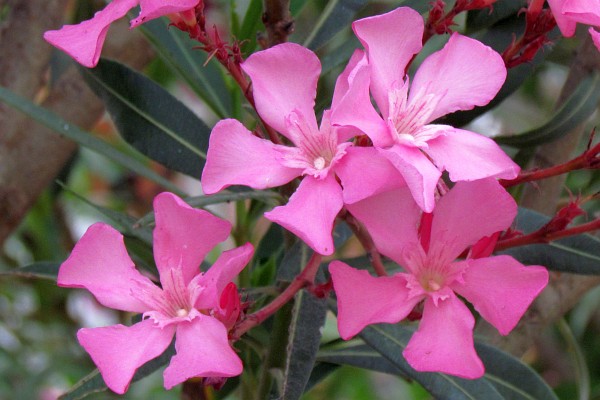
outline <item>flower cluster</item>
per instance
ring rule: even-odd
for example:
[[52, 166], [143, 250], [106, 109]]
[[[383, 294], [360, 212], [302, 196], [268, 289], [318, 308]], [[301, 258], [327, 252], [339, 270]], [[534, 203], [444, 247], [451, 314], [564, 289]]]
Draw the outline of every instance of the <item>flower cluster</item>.
[[589, 32], [596, 47], [600, 50], [600, 33], [593, 27], [600, 27], [600, 2], [597, 0], [548, 0], [550, 7], [561, 33], [566, 37], [570, 37], [574, 35], [577, 23], [582, 23], [591, 26]]
[[[397, 323], [416, 310], [423, 316], [403, 355], [417, 371], [438, 371], [467, 378], [479, 378], [485, 370], [475, 351], [473, 341], [474, 317], [458, 295], [467, 301], [502, 334], [508, 334], [549, 280], [544, 267], [524, 266], [510, 256], [491, 256], [497, 236], [509, 227], [516, 214], [516, 203], [496, 179], [515, 179], [521, 170], [493, 140], [473, 132], [439, 123], [441, 116], [487, 104], [497, 95], [507, 76], [502, 56], [478, 41], [454, 32], [444, 47], [426, 58], [412, 77], [407, 74], [410, 63], [421, 50], [425, 23], [419, 13], [405, 6], [385, 14], [354, 21], [352, 28], [365, 49], [357, 49], [336, 82], [331, 105], [317, 122], [315, 101], [321, 66], [316, 54], [298, 44], [286, 43], [255, 53], [240, 65], [243, 72], [251, 79], [255, 109], [265, 125], [282, 135], [283, 144], [264, 139], [235, 119], [223, 119], [213, 128], [201, 181], [204, 192], [212, 195], [233, 184], [265, 189], [287, 185], [295, 190], [286, 204], [265, 213], [265, 217], [295, 234], [321, 256], [335, 253], [332, 232], [337, 219], [350, 214], [370, 235], [378, 251], [403, 268], [393, 275], [376, 277], [335, 260], [328, 266], [338, 302], [338, 325], [341, 338], [350, 339], [372, 323]], [[231, 225], [203, 211], [191, 208], [174, 195], [164, 193], [155, 199], [154, 255], [160, 278], [160, 288], [137, 271], [126, 252], [121, 235], [105, 224], [96, 224], [88, 230], [61, 268], [58, 282], [60, 286], [88, 288], [104, 306], [143, 314], [142, 321], [130, 327], [120, 326], [80, 330], [78, 337], [112, 390], [123, 394], [138, 367], [162, 353], [175, 337], [176, 354], [163, 374], [167, 389], [192, 377], [219, 378], [240, 374], [243, 366], [231, 346], [228, 333], [239, 319], [240, 307], [236, 287], [230, 282], [251, 259], [253, 250], [250, 244], [223, 253], [210, 270], [202, 274], [198, 267], [209, 250], [228, 236]], [[85, 65], [95, 65], [109, 24], [140, 2], [142, 12], [132, 26], [162, 15], [188, 12], [198, 1], [115, 0], [88, 22], [47, 33], [45, 38]], [[575, 19], [575, 1], [563, 1], [562, 14], [580, 22], [595, 23], [592, 17]], [[464, 7], [487, 6], [493, 2], [462, 2]], [[453, 186], [448, 190], [442, 174], [446, 173]]]

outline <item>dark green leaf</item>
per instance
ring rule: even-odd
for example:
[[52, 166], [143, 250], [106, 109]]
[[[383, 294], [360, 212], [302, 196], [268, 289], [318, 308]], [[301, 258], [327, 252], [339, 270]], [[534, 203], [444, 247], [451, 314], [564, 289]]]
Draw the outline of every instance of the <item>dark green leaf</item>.
[[[512, 256], [524, 264], [529, 265], [541, 265], [551, 270], [582, 274], [600, 274], [600, 238], [585, 234], [570, 237], [545, 244], [536, 244], [511, 248], [501, 252]], [[547, 216], [525, 208], [520, 208], [516, 221], [516, 228], [526, 233], [530, 233], [538, 229], [551, 219]]]
[[501, 136], [494, 138], [498, 143], [521, 148], [526, 147], [534, 146], [555, 140], [570, 132], [576, 127], [590, 117], [597, 108], [600, 97], [600, 75], [595, 74], [582, 81], [572, 95], [558, 111], [554, 113], [552, 118], [542, 126], [521, 134], [510, 136]]
[[311, 373], [309, 380], [306, 385], [305, 390], [307, 392], [324, 379], [339, 368], [339, 365], [325, 362], [317, 362], [314, 367]]
[[175, 185], [155, 172], [146, 165], [135, 158], [120, 151], [109, 144], [89, 133], [67, 122], [55, 114], [44, 108], [36, 105], [4, 88], [0, 86], [0, 99], [13, 107], [26, 114], [47, 127], [91, 150], [104, 156], [122, 166], [161, 185], [165, 188], [182, 196], [182, 192]]
[[143, 24], [139, 28], [154, 47], [161, 58], [172, 71], [188, 84], [191, 89], [202, 99], [219, 118], [224, 118], [232, 115], [229, 92], [219, 66], [214, 62], [207, 62], [208, 55], [202, 50], [193, 48], [198, 46], [197, 42], [191, 40], [187, 34], [173, 27], [168, 27], [169, 21], [163, 17]]
[[[104, 391], [108, 389], [98, 370], [95, 370], [81, 380], [66, 393], [59, 397], [60, 400], [79, 400], [93, 393]], [[137, 370], [132, 379], [132, 383], [137, 381], [149, 375], [168, 363], [173, 355], [175, 354], [175, 347], [173, 342], [168, 349], [158, 357], [146, 363]]]
[[97, 95], [101, 97], [119, 132], [126, 141], [141, 153], [171, 169], [190, 175], [199, 179], [204, 166], [210, 130], [196, 115], [164, 89], [143, 75], [121, 64], [101, 59], [96, 68], [92, 69], [79, 68], [85, 79]]
[[439, 398], [457, 400], [477, 400], [481, 399], [492, 400], [504, 400], [490, 381], [485, 377], [473, 380], [464, 379], [440, 373], [424, 373], [415, 371], [406, 361], [401, 354], [412, 334], [410, 330], [397, 324], [379, 324], [369, 326], [360, 333], [360, 337], [370, 346], [385, 357], [402, 371], [410, 378], [418, 382], [435, 397]]
[[56, 282], [56, 280], [61, 263], [51, 262], [39, 262], [36, 263], [6, 271], [0, 271], [0, 277], [4, 276], [8, 276], [13, 277], [15, 276], [27, 278], [38, 278], [51, 280]]
[[241, 28], [239, 40], [247, 42], [242, 44], [242, 50], [246, 53], [253, 51], [256, 47], [256, 40], [257, 34], [262, 24], [262, 0], [251, 0], [243, 20]]
[[302, 45], [312, 50], [317, 50], [325, 44], [338, 32], [349, 25], [354, 19], [359, 10], [367, 4], [369, 0], [330, 0], [325, 9], [316, 23], [314, 24], [314, 28]]
[[486, 368], [486, 379], [491, 382], [505, 399], [516, 400], [558, 400], [557, 396], [541, 377], [531, 368], [518, 359], [490, 345], [479, 343], [475, 343], [475, 347]]
[[[467, 15], [467, 28], [468, 32], [474, 32], [492, 26], [501, 20], [512, 16], [516, 16], [522, 9], [527, 7], [527, 0], [505, 0], [494, 3], [493, 7], [469, 11]], [[525, 13], [521, 16], [524, 17]]]
[[312, 251], [303, 241], [297, 241], [285, 255], [277, 270], [277, 280], [279, 281], [290, 282], [300, 273], [301, 269], [305, 266], [309, 259]]
[[403, 372], [391, 362], [369, 346], [362, 344], [347, 346], [337, 349], [320, 351], [317, 356], [317, 361], [342, 365], [348, 365], [360, 368], [401, 376], [405, 376]]
[[283, 379], [282, 400], [295, 400], [300, 398], [310, 377], [315, 361], [321, 337], [321, 329], [325, 322], [327, 307], [326, 298], [319, 298], [302, 289], [295, 297], [291, 323], [289, 331], [286, 365], [284, 370]]

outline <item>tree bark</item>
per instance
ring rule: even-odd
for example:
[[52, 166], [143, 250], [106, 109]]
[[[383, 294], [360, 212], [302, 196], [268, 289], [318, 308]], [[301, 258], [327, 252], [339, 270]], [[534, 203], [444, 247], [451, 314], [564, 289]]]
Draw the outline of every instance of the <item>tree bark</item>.
[[[67, 0], [0, 0], [0, 10], [7, 10], [7, 15], [0, 26], [0, 84], [25, 98], [38, 102], [64, 119], [84, 129], [90, 129], [102, 115], [104, 108], [101, 102], [87, 87], [73, 63], [49, 89], [46, 83], [49, 72], [50, 59], [53, 48], [42, 39], [43, 32], [50, 29], [58, 29], [63, 23]], [[76, 144], [33, 121], [23, 114], [0, 102], [0, 202], [0, 245], [17, 226], [41, 193], [55, 178], [76, 150]], [[108, 34], [103, 53], [104, 56], [117, 59], [137, 69], [142, 68], [152, 59], [153, 55], [146, 42], [139, 33], [127, 31], [127, 21], [123, 20], [113, 25]]]

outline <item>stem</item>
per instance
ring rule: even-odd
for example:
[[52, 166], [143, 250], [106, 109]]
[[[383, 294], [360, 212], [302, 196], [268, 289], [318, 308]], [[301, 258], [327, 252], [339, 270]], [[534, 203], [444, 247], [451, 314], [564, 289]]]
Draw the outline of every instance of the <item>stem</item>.
[[530, 234], [509, 239], [499, 241], [494, 250], [498, 251], [513, 247], [539, 243], [546, 243], [563, 238], [588, 232], [594, 231], [600, 229], [600, 219], [597, 219], [588, 223], [582, 224], [572, 228], [560, 230], [555, 232], [547, 233], [541, 230], [536, 231]]
[[511, 187], [526, 182], [544, 179], [563, 174], [579, 169], [594, 168], [600, 167], [600, 159], [596, 158], [600, 152], [600, 143], [579, 156], [567, 162], [551, 167], [543, 169], [525, 172], [521, 174], [516, 178], [511, 180], [500, 180], [500, 183], [506, 188]]
[[303, 288], [314, 284], [315, 277], [323, 256], [317, 253], [313, 253], [307, 264], [301, 273], [286, 287], [284, 291], [271, 302], [261, 309], [252, 314], [248, 315], [240, 324], [235, 327], [232, 333], [232, 337], [240, 337], [246, 332], [252, 328], [260, 324], [269, 317], [286, 304], [295, 296], [297, 292]]
[[373, 240], [367, 230], [350, 214], [346, 212], [345, 214], [341, 215], [344, 218], [363, 247], [367, 251], [371, 263], [378, 276], [387, 276], [387, 272], [383, 264], [381, 256], [376, 247]]
[[294, 21], [290, 12], [290, 0], [264, 0], [264, 13], [262, 19], [266, 29], [268, 38], [267, 42], [268, 48], [287, 41], [287, 37], [294, 31]]

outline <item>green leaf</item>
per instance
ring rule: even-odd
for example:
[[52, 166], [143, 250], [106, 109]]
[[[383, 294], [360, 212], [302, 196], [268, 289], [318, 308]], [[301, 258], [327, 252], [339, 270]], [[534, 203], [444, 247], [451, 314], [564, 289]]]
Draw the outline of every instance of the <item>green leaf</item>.
[[558, 400], [558, 398], [542, 378], [531, 368], [516, 358], [492, 346], [476, 342], [475, 347], [478, 354], [484, 363], [486, 370], [485, 376], [505, 398], [513, 400]]
[[591, 116], [597, 108], [600, 97], [600, 75], [596, 73], [582, 81], [574, 92], [561, 108], [555, 112], [550, 120], [542, 126], [521, 134], [510, 136], [500, 136], [494, 138], [498, 143], [520, 148], [534, 146], [555, 140], [567, 134]]
[[330, 0], [317, 22], [314, 24], [314, 28], [302, 45], [312, 50], [317, 50], [327, 43], [333, 36], [352, 22], [359, 10], [367, 4], [369, 0]]
[[309, 380], [315, 361], [321, 337], [321, 329], [325, 322], [327, 307], [326, 298], [318, 298], [304, 289], [296, 295], [294, 302], [294, 308], [292, 312], [292, 319], [289, 331], [286, 365], [283, 372], [283, 400], [295, 400], [301, 397]]
[[[487, 28], [495, 24], [501, 20], [510, 17], [516, 17], [521, 10], [527, 7], [527, 0], [505, 0], [503, 1], [497, 2], [491, 7], [469, 11], [467, 15], [467, 30], [470, 33]], [[524, 20], [525, 13], [521, 16]]]
[[305, 390], [307, 392], [320, 382], [338, 369], [340, 365], [324, 362], [317, 362], [314, 367], [311, 373], [309, 380], [306, 385]]
[[240, 36], [238, 39], [241, 41], [246, 41], [246, 43], [242, 43], [242, 51], [247, 54], [253, 51], [256, 47], [256, 40], [257, 34], [262, 24], [261, 16], [263, 11], [262, 6], [262, 0], [251, 0], [243, 20], [240, 32]]
[[59, 268], [62, 263], [50, 262], [38, 262], [29, 265], [14, 269], [6, 271], [0, 271], [0, 277], [4, 276], [11, 277], [37, 278], [50, 280], [55, 281], [57, 277]]
[[473, 380], [464, 379], [440, 373], [424, 373], [415, 371], [405, 360], [402, 353], [412, 334], [410, 330], [397, 324], [378, 324], [369, 326], [362, 331], [359, 335], [366, 343], [381, 354], [412, 379], [418, 382], [435, 397], [439, 398], [461, 400], [477, 400], [481, 399], [492, 400], [500, 400], [504, 399], [489, 380], [485, 377]]
[[342, 365], [348, 365], [356, 367], [390, 374], [394, 375], [405, 376], [403, 372], [391, 362], [369, 346], [364, 344], [356, 344], [349, 346], [345, 346], [341, 348], [321, 351], [317, 354], [317, 361]]
[[74, 141], [80, 145], [104, 156], [122, 166], [161, 185], [165, 188], [182, 196], [182, 192], [172, 183], [152, 170], [144, 163], [118, 150], [106, 142], [83, 130], [69, 123], [50, 111], [34, 104], [28, 100], [21, 97], [0, 86], [0, 99], [11, 106], [26, 114], [45, 126]]
[[[211, 195], [205, 195], [183, 198], [191, 207], [200, 208], [215, 204], [226, 203], [251, 199], [261, 200], [266, 202], [275, 200], [281, 198], [278, 193], [271, 191], [264, 191], [253, 190], [247, 191], [233, 193], [228, 191], [222, 191], [217, 194]], [[151, 225], [154, 221], [154, 213], [149, 213], [137, 221], [138, 224], [143, 225]]]
[[[545, 244], [536, 244], [517, 247], [505, 250], [499, 253], [511, 255], [525, 265], [541, 265], [551, 270], [581, 274], [600, 275], [600, 239], [594, 236], [583, 234], [562, 239]], [[516, 229], [520, 230], [527, 234], [539, 229], [551, 219], [547, 216], [525, 208], [520, 208], [516, 221]]]
[[129, 144], [143, 154], [167, 167], [199, 179], [205, 162], [210, 130], [196, 115], [164, 89], [143, 75], [117, 62], [101, 59], [96, 68], [92, 69], [79, 68], [91, 88], [102, 99], [120, 134]]
[[201, 100], [220, 118], [225, 118], [232, 115], [229, 92], [219, 65], [213, 62], [208, 62], [208, 55], [202, 50], [193, 48], [198, 46], [197, 42], [191, 40], [187, 34], [173, 27], [169, 27], [169, 21], [163, 17], [148, 22], [138, 27], [156, 50], [158, 54], [168, 67], [188, 85]]
[[[108, 389], [98, 370], [97, 369], [81, 380], [67, 392], [60, 396], [58, 400], [79, 400], [91, 394], [107, 390]], [[168, 349], [158, 357], [146, 363], [139, 368], [134, 375], [131, 382], [135, 382], [149, 375], [168, 363], [173, 355], [175, 354], [175, 347], [173, 342]]]

